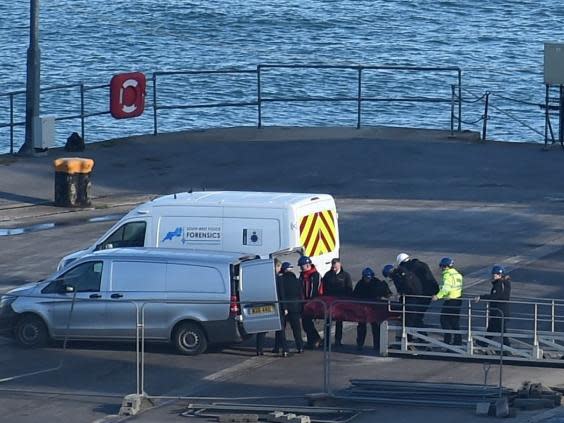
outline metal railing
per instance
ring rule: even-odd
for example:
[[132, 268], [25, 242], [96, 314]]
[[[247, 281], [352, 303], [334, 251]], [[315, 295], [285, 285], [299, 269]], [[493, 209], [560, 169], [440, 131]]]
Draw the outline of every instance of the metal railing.
[[[465, 298], [459, 315], [461, 322], [465, 322], [459, 330], [445, 330], [429, 324], [424, 327], [408, 327], [406, 315], [419, 312], [406, 306], [404, 295], [399, 302], [390, 300], [378, 301], [366, 301], [341, 299], [327, 305], [321, 298], [312, 301], [322, 303], [320, 315], [314, 317], [323, 321], [325, 336], [323, 344], [322, 380], [320, 382], [322, 392], [332, 394], [332, 351], [328, 336], [334, 316], [335, 306], [339, 303], [347, 303], [383, 306], [400, 318], [390, 324], [386, 321], [381, 323], [380, 338], [380, 355], [404, 354], [477, 359], [482, 361], [500, 360], [499, 386], [502, 386], [502, 369], [505, 350], [513, 355], [510, 359], [531, 363], [550, 362], [562, 364], [564, 360], [560, 357], [554, 359], [545, 357], [543, 348], [552, 349], [564, 356], [564, 333], [558, 331], [557, 324], [564, 324], [564, 317], [554, 311], [555, 308], [564, 307], [564, 302], [550, 299], [540, 302], [519, 300], [508, 302], [512, 305], [530, 307], [530, 310], [518, 311], [510, 316], [510, 321], [528, 322], [532, 327], [524, 329], [506, 328], [503, 312], [498, 316], [502, 321], [501, 332], [487, 332], [481, 323], [487, 314], [487, 309], [475, 310], [473, 299]], [[135, 344], [135, 365], [136, 395], [154, 398], [194, 398], [189, 391], [184, 395], [168, 396], [153, 392], [149, 395], [146, 391], [146, 372], [148, 364], [145, 359], [147, 339], [145, 333], [146, 327], [151, 326], [146, 314], [146, 306], [159, 305], [159, 309], [176, 305], [199, 305], [208, 304], [229, 306], [229, 301], [198, 301], [192, 300], [178, 301], [157, 300], [151, 301], [130, 299], [78, 298], [76, 292], [69, 296], [59, 295], [53, 296], [53, 300], [68, 304], [68, 315], [66, 323], [67, 333], [64, 337], [63, 354], [66, 349], [69, 329], [74, 325], [73, 313], [77, 304], [84, 303], [109, 303], [128, 304], [131, 308], [131, 315], [127, 315], [132, 324], [131, 330]], [[64, 358], [55, 366], [51, 366], [35, 371], [9, 375], [0, 379], [0, 384], [44, 373], [60, 371], [65, 364]], [[465, 346], [453, 346], [442, 342], [436, 335], [443, 335], [449, 333], [462, 335]], [[476, 341], [484, 342], [495, 355], [490, 355], [479, 352], [473, 347]], [[389, 341], [388, 334], [400, 332], [401, 342]], [[49, 296], [9, 294], [15, 297], [27, 297], [45, 300]], [[506, 336], [519, 345], [506, 346], [503, 341]], [[439, 312], [424, 310], [426, 316], [439, 316]], [[540, 325], [550, 323], [550, 329], [544, 331]], [[429, 349], [409, 350], [409, 345]], [[543, 307], [550, 307], [552, 311], [544, 312]], [[438, 347], [447, 351], [431, 350]], [[480, 300], [487, 305], [492, 301]], [[304, 301], [282, 301], [286, 303]], [[245, 305], [254, 304], [246, 301]], [[410, 341], [407, 336], [414, 337]], [[430, 298], [420, 296], [416, 298]]]
[[[57, 85], [40, 89], [41, 93], [66, 90], [78, 88], [80, 97], [79, 102], [79, 108], [78, 113], [64, 115], [55, 117], [55, 121], [62, 121], [79, 119], [81, 128], [81, 137], [85, 140], [85, 118], [110, 114], [110, 110], [87, 112], [86, 107], [86, 93], [93, 90], [104, 89], [109, 88], [109, 84], [86, 85], [82, 82], [78, 83], [62, 85]], [[0, 128], [10, 127], [10, 154], [14, 154], [14, 128], [20, 126], [25, 126], [25, 121], [15, 121], [15, 106], [14, 101], [17, 96], [25, 96], [26, 90], [20, 90], [4, 93], [0, 93], [0, 97], [9, 97], [9, 123], [0, 123]]]
[[[256, 127], [260, 128], [264, 126], [263, 105], [270, 103], [301, 103], [322, 102], [339, 103], [343, 102], [356, 103], [356, 129], [362, 128], [363, 105], [367, 103], [442, 103], [450, 104], [450, 125], [451, 135], [456, 129], [459, 133], [462, 129], [462, 70], [458, 67], [383, 66], [361, 65], [310, 65], [260, 64], [252, 69], [187, 70], [153, 72], [151, 77], [152, 85], [152, 104], [146, 105], [153, 108], [153, 135], [159, 134], [159, 111], [191, 109], [257, 107]], [[243, 101], [239, 98], [229, 101], [216, 101], [197, 103], [175, 104], [163, 104], [163, 99], [159, 97], [159, 88], [164, 78], [174, 76], [197, 76], [200, 75], [224, 76], [229, 75], [255, 75], [255, 91], [248, 101]], [[268, 72], [277, 69], [288, 69], [312, 71], [335, 70], [352, 70], [356, 72], [356, 87], [350, 95], [342, 96], [265, 96], [265, 85], [263, 76]], [[400, 71], [410, 73], [452, 73], [456, 79], [450, 97], [428, 96], [401, 96], [395, 97], [385, 96], [381, 97], [364, 95], [364, 82], [366, 73], [379, 71]], [[84, 140], [86, 118], [110, 114], [109, 109], [97, 110], [98, 104], [93, 107], [91, 112], [87, 111], [87, 94], [90, 90], [109, 89], [109, 84], [86, 85], [82, 82], [73, 84], [59, 85], [40, 89], [41, 92], [58, 91], [78, 88], [80, 97], [79, 111], [75, 113], [56, 117], [56, 121], [80, 119], [81, 135]], [[14, 99], [18, 96], [25, 95], [25, 90], [0, 93], [0, 98], [7, 97], [9, 101], [9, 122], [0, 124], [0, 128], [10, 127], [10, 153], [14, 154], [14, 128], [25, 125], [25, 121], [16, 119]]]
[[[430, 297], [420, 296], [402, 296], [400, 307], [395, 309], [401, 313], [400, 326], [393, 325], [386, 329], [401, 332], [401, 342], [389, 342], [390, 352], [413, 354], [491, 359], [486, 351], [476, 351], [476, 342], [485, 346], [508, 351], [512, 355], [511, 360], [534, 362], [562, 363], [564, 356], [564, 333], [558, 330], [564, 323], [564, 312], [557, 313], [558, 307], [564, 307], [564, 303], [553, 299], [546, 299], [539, 301], [515, 300], [508, 301], [498, 300], [479, 300], [486, 305], [481, 309], [473, 308], [474, 299], [463, 298], [460, 314], [461, 330], [446, 330], [435, 325], [428, 325], [413, 327], [408, 324], [408, 317], [416, 315], [437, 316], [442, 314], [428, 309], [428, 305], [421, 305], [420, 301], [406, 303], [406, 298], [421, 300]], [[450, 334], [461, 335], [466, 342], [465, 346], [453, 346], [433, 338], [428, 334]], [[490, 303], [506, 304], [517, 309], [507, 317], [501, 309], [496, 308], [496, 315], [492, 316]], [[502, 319], [502, 333], [492, 331], [489, 325], [490, 319]], [[410, 345], [416, 348], [439, 347], [447, 350], [442, 352], [430, 351], [411, 351]], [[505, 341], [510, 338], [515, 345], [509, 346]], [[493, 341], [492, 337], [500, 337], [500, 342]], [[390, 302], [390, 311], [394, 309]], [[410, 338], [419, 340], [412, 342]], [[481, 327], [487, 330], [477, 329]]]

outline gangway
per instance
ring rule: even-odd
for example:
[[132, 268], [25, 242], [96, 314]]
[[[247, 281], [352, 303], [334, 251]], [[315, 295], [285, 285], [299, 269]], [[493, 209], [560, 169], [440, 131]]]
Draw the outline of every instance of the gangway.
[[[564, 307], [562, 300], [540, 299], [531, 300], [525, 299], [509, 301], [512, 312], [507, 318], [503, 317], [502, 332], [488, 332], [487, 328], [490, 317], [490, 301], [482, 300], [477, 304], [473, 298], [463, 298], [460, 314], [460, 330], [443, 330], [437, 322], [442, 310], [433, 307], [429, 310], [420, 311], [406, 305], [406, 297], [401, 297], [399, 302], [388, 302], [389, 310], [399, 314], [399, 318], [380, 323], [380, 356], [421, 356], [499, 361], [501, 355], [506, 362], [524, 362], [530, 365], [557, 364], [564, 366], [564, 333], [559, 330], [564, 322], [564, 315], [556, 313]], [[424, 313], [427, 323], [422, 327], [413, 327], [406, 325], [410, 313]], [[447, 344], [444, 340], [444, 334], [459, 334], [463, 338], [460, 345]]]

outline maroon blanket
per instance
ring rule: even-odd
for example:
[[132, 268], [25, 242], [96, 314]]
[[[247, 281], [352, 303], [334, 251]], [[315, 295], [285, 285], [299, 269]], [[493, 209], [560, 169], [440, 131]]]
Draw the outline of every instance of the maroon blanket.
[[[367, 323], [379, 323], [392, 318], [398, 318], [400, 313], [388, 311], [388, 304], [384, 302], [380, 304], [363, 304], [351, 302], [351, 303], [346, 302], [347, 299], [327, 296], [323, 296], [307, 302], [304, 306], [304, 315], [321, 319], [325, 317], [325, 308], [323, 303], [326, 304], [328, 312], [330, 311], [333, 320]], [[351, 301], [358, 301], [358, 299], [351, 299]]]

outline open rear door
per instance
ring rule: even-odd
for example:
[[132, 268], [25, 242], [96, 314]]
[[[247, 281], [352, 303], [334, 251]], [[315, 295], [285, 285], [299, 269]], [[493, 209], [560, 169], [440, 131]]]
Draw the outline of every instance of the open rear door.
[[276, 286], [276, 279], [274, 269], [273, 260], [255, 260], [243, 262], [240, 265], [239, 298], [240, 300], [243, 326], [246, 332], [250, 334], [254, 333], [276, 331], [281, 329], [281, 325]]

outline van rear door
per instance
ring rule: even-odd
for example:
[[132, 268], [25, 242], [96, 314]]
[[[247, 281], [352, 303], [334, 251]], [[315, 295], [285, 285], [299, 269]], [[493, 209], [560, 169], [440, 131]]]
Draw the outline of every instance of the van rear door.
[[248, 334], [263, 332], [276, 331], [281, 329], [281, 324], [278, 304], [278, 300], [273, 260], [257, 259], [240, 263], [239, 288], [239, 297], [241, 306], [242, 322], [245, 330]]

